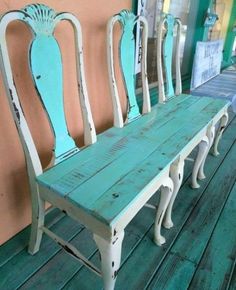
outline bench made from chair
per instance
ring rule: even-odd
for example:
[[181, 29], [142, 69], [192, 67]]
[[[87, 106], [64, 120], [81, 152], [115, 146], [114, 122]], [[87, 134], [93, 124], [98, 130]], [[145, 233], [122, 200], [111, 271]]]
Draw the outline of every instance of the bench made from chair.
[[[137, 17], [127, 11], [123, 11], [108, 22], [108, 59], [114, 111], [114, 127], [97, 136], [91, 114], [84, 73], [82, 41], [80, 24], [77, 18], [70, 13], [57, 13], [45, 5], [31, 4], [23, 9], [6, 13], [0, 20], [0, 62], [10, 106], [19, 134], [25, 154], [32, 198], [32, 221], [29, 251], [32, 255], [39, 250], [42, 233], [46, 233], [67, 251], [95, 273], [103, 278], [105, 290], [113, 289], [120, 264], [121, 250], [125, 227], [160, 187], [161, 196], [156, 215], [154, 230], [154, 242], [160, 246], [165, 241], [160, 232], [163, 219], [166, 227], [171, 227], [171, 208], [165, 213], [171, 198], [176, 190], [177, 179], [181, 178], [178, 166], [205, 137], [212, 126], [226, 110], [227, 106], [223, 100], [214, 101], [210, 98], [193, 98], [187, 95], [175, 98], [168, 105], [160, 104], [151, 109], [146, 70], [147, 36], [147, 21], [142, 17]], [[54, 166], [44, 171], [22, 109], [13, 78], [5, 36], [8, 24], [14, 20], [19, 20], [25, 23], [32, 29], [33, 37], [29, 51], [29, 63], [33, 81], [42, 104], [47, 113], [55, 140], [53, 151]], [[60, 49], [54, 35], [55, 25], [64, 19], [71, 23], [75, 31], [78, 80], [80, 91], [80, 100], [83, 118], [85, 145], [91, 145], [83, 148], [78, 148], [68, 132], [64, 113], [63, 96], [62, 66]], [[90, 229], [101, 254], [101, 271], [73, 246], [48, 229], [44, 223], [46, 201], [63, 211]], [[117, 89], [112, 58], [113, 52], [112, 38], [114, 25], [118, 20], [123, 29], [120, 43], [120, 60], [127, 97], [127, 118], [124, 123]], [[142, 77], [144, 94], [143, 115], [139, 111], [135, 95], [134, 50], [134, 26], [139, 21], [142, 27]], [[206, 149], [203, 145], [195, 162], [193, 180], [196, 184], [196, 177], [203, 164]]]

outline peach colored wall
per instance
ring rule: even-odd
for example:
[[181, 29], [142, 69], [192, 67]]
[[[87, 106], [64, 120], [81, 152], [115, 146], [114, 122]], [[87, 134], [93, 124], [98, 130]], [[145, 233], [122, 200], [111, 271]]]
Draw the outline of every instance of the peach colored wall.
[[[130, 9], [132, 0], [59, 0], [45, 0], [40, 2], [52, 7], [58, 12], [65, 11], [72, 12], [79, 18], [82, 25], [86, 76], [90, 101], [96, 127], [99, 132], [112, 125], [112, 109], [109, 89], [106, 56], [106, 24], [109, 18], [114, 14], [125, 8]], [[23, 152], [13, 120], [9, 109], [1, 75], [0, 76], [0, 134], [1, 138], [0, 143], [0, 244], [9, 239], [23, 228], [30, 223], [31, 214], [29, 189]], [[32, 35], [25, 25], [19, 22], [14, 22], [8, 27], [7, 38], [15, 80], [25, 113], [30, 125], [31, 130], [42, 161], [45, 167], [50, 159], [50, 149], [53, 144], [52, 136], [44, 113], [35, 94], [28, 69], [27, 56], [27, 48]], [[65, 106], [69, 131], [79, 144], [83, 143], [81, 136], [82, 132], [80, 109], [76, 85], [73, 37], [72, 29], [69, 24], [63, 23], [56, 28], [56, 36], [61, 45], [64, 65], [64, 78]], [[0, 14], [12, 9], [19, 9], [30, 3], [39, 1], [15, 0], [0, 1]], [[125, 100], [124, 91], [121, 85], [121, 79], [118, 75], [123, 107], [125, 106]]]

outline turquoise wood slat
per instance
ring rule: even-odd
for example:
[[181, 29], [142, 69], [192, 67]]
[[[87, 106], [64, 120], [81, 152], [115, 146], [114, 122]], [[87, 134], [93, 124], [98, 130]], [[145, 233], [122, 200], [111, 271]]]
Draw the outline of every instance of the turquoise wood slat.
[[121, 38], [119, 47], [120, 57], [121, 68], [122, 72], [127, 96], [128, 106], [128, 112], [127, 117], [128, 123], [140, 116], [140, 113], [136, 98], [135, 89], [135, 44], [134, 29], [136, 24], [137, 18], [133, 13], [126, 10], [122, 10], [119, 15], [119, 21], [122, 25], [123, 31]]
[[53, 35], [56, 22], [55, 20], [56, 14], [53, 10], [43, 5], [29, 5], [23, 10], [30, 16], [26, 18], [27, 23], [30, 25], [34, 33], [34, 38], [31, 44], [29, 53], [30, 65], [34, 82], [41, 100], [48, 115], [53, 132], [55, 137], [54, 152], [56, 160], [65, 153], [72, 150], [74, 152], [78, 151], [74, 141], [70, 136], [67, 129], [66, 121], [64, 112], [63, 93], [63, 79], [61, 53], [60, 49], [56, 40]]
[[175, 95], [174, 90], [172, 78], [172, 66], [173, 48], [174, 32], [175, 20], [174, 16], [170, 14], [167, 14], [166, 17], [166, 23], [165, 21], [167, 31], [164, 39], [163, 46], [163, 58], [165, 68], [166, 76], [166, 95], [167, 99]]

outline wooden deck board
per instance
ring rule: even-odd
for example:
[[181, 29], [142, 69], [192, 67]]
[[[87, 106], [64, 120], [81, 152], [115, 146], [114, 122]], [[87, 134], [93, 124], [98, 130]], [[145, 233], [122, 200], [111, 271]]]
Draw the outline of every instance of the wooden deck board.
[[[206, 167], [207, 179], [201, 182], [201, 189], [193, 190], [189, 188], [189, 178], [191, 163], [186, 164], [185, 180], [176, 202], [173, 215], [175, 227], [169, 231], [165, 230], [163, 232], [167, 239], [166, 245], [160, 248], [152, 242], [153, 230], [153, 224], [155, 212], [147, 208], [142, 209], [127, 228], [123, 245], [122, 266], [118, 276], [116, 289], [140, 290], [145, 289], [159, 290], [159, 283], [154, 286], [158, 276], [161, 272], [165, 272], [165, 267], [173, 262], [177, 265], [178, 275], [174, 275], [175, 268], [172, 269], [172, 283], [169, 274], [162, 275], [162, 284], [168, 289], [173, 289], [167, 285], [173, 285], [178, 288], [184, 289], [184, 282], [188, 281], [187, 285], [193, 285], [203, 268], [205, 252], [213, 250], [210, 246], [217, 242], [217, 232], [222, 227], [223, 215], [227, 208], [223, 206], [223, 203], [228, 204], [226, 194], [222, 199], [222, 208], [216, 207], [212, 212], [215, 217], [214, 224], [209, 231], [205, 230], [198, 232], [199, 240], [204, 232], [205, 241], [200, 254], [195, 254], [195, 258], [190, 262], [191, 255], [182, 257], [174, 249], [178, 248], [179, 239], [187, 239], [191, 244], [190, 237], [185, 232], [186, 226], [193, 217], [194, 212], [205, 197], [207, 203], [207, 196], [212, 186], [219, 187], [219, 172], [228, 171], [230, 165], [229, 154], [232, 154], [232, 145], [235, 141], [236, 118], [232, 114], [230, 119], [234, 119], [225, 132], [220, 148], [221, 155], [218, 157], [208, 156]], [[101, 279], [65, 253], [52, 241], [45, 237], [40, 252], [33, 257], [27, 254], [25, 246], [30, 230], [26, 229], [0, 248], [0, 289], [62, 289], [97, 290], [102, 288]], [[88, 231], [67, 218], [62, 217], [59, 223], [52, 222], [52, 230], [57, 231], [82, 249], [83, 253], [99, 265], [99, 257], [94, 244]], [[225, 263], [225, 273], [229, 279], [228, 283], [229, 289], [235, 289], [235, 272], [232, 265], [231, 270]], [[223, 283], [224, 278], [217, 276], [218, 284]], [[232, 188], [234, 178], [230, 176], [230, 183]], [[231, 165], [231, 169], [235, 171], [235, 163]], [[222, 250], [222, 259], [227, 260]], [[199, 219], [199, 215], [195, 215], [195, 219]], [[205, 205], [205, 209], [209, 209], [209, 206]], [[226, 228], [228, 221], [224, 221]], [[232, 254], [231, 260], [236, 258]], [[229, 247], [233, 246], [229, 241]], [[154, 199], [158, 198], [157, 194]]]
[[218, 289], [226, 289], [230, 276], [231, 271], [234, 265], [234, 261], [236, 254], [236, 187], [236, 183], [231, 192], [226, 204], [220, 217], [217, 223], [212, 236], [201, 260], [191, 282], [189, 289], [193, 290], [196, 289], [205, 289], [209, 290]]

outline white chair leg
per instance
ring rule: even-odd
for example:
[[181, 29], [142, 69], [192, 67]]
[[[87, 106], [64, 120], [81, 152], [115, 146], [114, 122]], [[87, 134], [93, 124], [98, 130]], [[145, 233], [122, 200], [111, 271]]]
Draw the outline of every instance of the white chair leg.
[[161, 195], [159, 205], [157, 211], [154, 227], [154, 242], [158, 245], [160, 246], [165, 243], [165, 239], [161, 234], [161, 227], [162, 223], [166, 210], [171, 198], [171, 196], [173, 192], [173, 182], [171, 178], [167, 178], [163, 184], [161, 190]]
[[124, 232], [123, 230], [120, 234], [115, 237], [114, 241], [108, 241], [99, 236], [95, 234], [94, 235], [94, 239], [96, 243], [100, 253], [101, 257], [101, 269], [104, 286], [104, 290], [113, 290], [115, 285], [117, 275], [120, 265], [121, 255], [122, 243], [124, 236]]
[[207, 136], [205, 136], [199, 144], [198, 147], [198, 154], [195, 161], [192, 174], [192, 188], [199, 188], [200, 186], [197, 181], [198, 173], [201, 165], [204, 159], [206, 153], [209, 147], [209, 141]]
[[38, 252], [41, 243], [43, 231], [42, 230], [43, 225], [44, 227], [45, 211], [45, 202], [40, 197], [36, 197], [37, 201], [32, 199], [32, 218], [31, 231], [28, 252], [32, 255]]
[[172, 165], [170, 169], [170, 176], [173, 182], [174, 186], [172, 195], [168, 206], [166, 212], [163, 223], [163, 226], [168, 229], [171, 229], [169, 228], [173, 227], [172, 216], [172, 211], [174, 202], [176, 198], [178, 192], [182, 183], [183, 178], [184, 166], [184, 160], [179, 160], [173, 164]]
[[206, 159], [211, 148], [213, 144], [215, 136], [215, 126], [211, 126], [207, 132], [207, 136], [209, 141], [208, 149], [205, 153], [204, 157], [199, 169], [198, 175], [198, 179], [200, 180], [205, 179], [204, 168], [206, 160]]
[[220, 140], [227, 124], [228, 122], [229, 116], [228, 118], [228, 113], [226, 112], [222, 117], [220, 121], [220, 125], [217, 131], [216, 136], [214, 142], [212, 154], [215, 156], [218, 156], [219, 155], [218, 146]]

